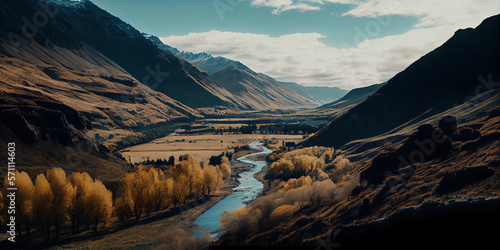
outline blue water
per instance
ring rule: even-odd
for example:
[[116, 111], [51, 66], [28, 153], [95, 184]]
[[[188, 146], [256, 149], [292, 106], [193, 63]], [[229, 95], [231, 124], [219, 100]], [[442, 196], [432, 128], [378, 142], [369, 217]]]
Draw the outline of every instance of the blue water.
[[[255, 161], [247, 160], [247, 157], [271, 153], [273, 151], [266, 148], [259, 142], [253, 142], [249, 145], [251, 149], [262, 150], [261, 152], [248, 155], [238, 158], [237, 160], [244, 163], [255, 166], [248, 171], [239, 174], [239, 179], [240, 185], [232, 190], [234, 190], [234, 192], [224, 198], [202, 214], [196, 219], [194, 223], [203, 229], [212, 233], [217, 231], [220, 227], [221, 213], [225, 210], [228, 212], [242, 208], [247, 204], [256, 198], [263, 189], [263, 185], [261, 182], [254, 178], [254, 174], [262, 170], [268, 163], [264, 161]], [[200, 231], [194, 231], [192, 236], [199, 237], [204, 234]]]

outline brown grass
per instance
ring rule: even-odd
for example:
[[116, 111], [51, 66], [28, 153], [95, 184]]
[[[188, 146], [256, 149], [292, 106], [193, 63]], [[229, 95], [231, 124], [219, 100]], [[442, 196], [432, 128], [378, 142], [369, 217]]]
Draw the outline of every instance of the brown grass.
[[148, 157], [152, 160], [161, 159], [168, 159], [169, 156], [174, 156], [177, 160], [180, 155], [191, 154], [196, 161], [207, 161], [211, 156], [218, 155], [227, 151], [232, 151], [232, 147], [244, 146], [255, 140], [269, 140], [276, 137], [279, 141], [278, 146], [283, 141], [292, 141], [297, 142], [303, 139], [301, 135], [268, 135], [254, 134], [250, 135], [240, 134], [231, 134], [229, 135], [204, 135], [182, 136], [168, 136], [148, 143], [135, 146], [120, 151], [125, 159], [131, 159], [134, 163], [146, 161]]

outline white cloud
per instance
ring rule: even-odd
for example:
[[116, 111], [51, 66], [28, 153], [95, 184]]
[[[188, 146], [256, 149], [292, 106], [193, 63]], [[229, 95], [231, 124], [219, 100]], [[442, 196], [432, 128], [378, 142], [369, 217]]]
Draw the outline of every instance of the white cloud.
[[389, 15], [395, 15], [410, 16], [419, 18], [419, 23], [415, 26], [416, 28], [423, 27], [447, 25], [454, 26], [477, 26], [485, 17], [497, 14], [500, 10], [500, 2], [497, 0], [483, 0], [479, 1], [469, 0], [421, 0], [417, 1], [399, 0], [366, 0], [357, 5], [357, 7], [343, 15], [351, 15], [357, 17], [373, 17]]
[[314, 10], [319, 10], [321, 9], [317, 6], [313, 6], [306, 3], [303, 3], [295, 2], [291, 0], [252, 0], [251, 2], [251, 6], [258, 7], [270, 7], [275, 9], [271, 12], [274, 14], [279, 14], [286, 11], [293, 10], [297, 10], [301, 12], [309, 11]]
[[279, 14], [283, 12], [293, 10], [297, 10], [300, 12], [321, 10], [320, 4], [321, 5], [328, 3], [338, 3], [347, 4], [352, 3], [358, 1], [352, 0], [250, 0], [250, 5], [254, 7], [269, 7], [275, 9], [271, 12], [274, 14]]
[[[273, 37], [267, 35], [243, 33], [214, 31], [161, 38], [165, 43], [183, 50], [195, 52], [208, 52], [215, 56], [221, 56], [240, 61], [256, 71], [267, 74], [279, 80], [298, 82], [306, 85], [331, 86], [350, 88], [365, 86], [385, 81], [404, 69], [417, 59], [439, 46], [452, 36], [457, 29], [477, 26], [484, 18], [500, 13], [499, 1], [468, 1], [464, 0], [446, 1], [420, 1], [416, 5], [411, 1], [367, 0], [345, 14], [357, 17], [375, 17], [388, 16], [380, 19], [379, 28], [384, 29], [383, 23], [391, 20], [388, 15], [393, 14], [418, 17], [420, 22], [412, 29], [403, 34], [373, 39], [376, 35], [366, 32], [367, 28], [378, 25], [376, 21], [370, 21], [363, 27], [357, 27], [367, 38], [356, 47], [344, 49], [327, 46], [319, 40], [325, 36], [317, 33], [302, 33]], [[266, 5], [283, 11], [289, 0], [252, 0], [257, 4]], [[324, 4], [328, 2], [340, 2], [335, 0], [311, 0], [306, 2]], [[357, 44], [358, 37], [353, 37], [353, 44]]]

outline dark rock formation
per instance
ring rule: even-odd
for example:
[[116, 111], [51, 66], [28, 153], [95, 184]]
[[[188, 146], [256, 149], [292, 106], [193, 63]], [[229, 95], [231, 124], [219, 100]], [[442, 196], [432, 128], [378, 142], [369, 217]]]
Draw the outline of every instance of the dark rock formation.
[[[416, 163], [421, 163], [446, 156], [451, 151], [452, 147], [450, 139], [440, 130], [435, 128], [429, 124], [423, 124], [418, 128], [417, 132], [409, 137], [402, 147], [394, 152], [382, 153], [375, 157], [372, 161], [372, 165], [360, 174], [361, 180], [366, 180], [370, 184], [380, 184], [391, 172]], [[450, 123], [443, 123], [442, 127], [444, 127], [448, 132], [452, 131], [451, 128]]]
[[360, 224], [342, 227], [337, 233], [334, 242], [340, 245], [340, 249], [457, 249], [473, 249], [490, 248], [489, 244], [497, 239], [497, 227], [500, 220], [500, 199], [496, 198], [492, 199], [481, 198], [466, 200], [455, 200], [446, 202], [436, 201], [425, 202], [419, 206], [403, 208], [384, 218]]
[[487, 166], [483, 165], [479, 166], [474, 166], [468, 167], [446, 174], [440, 182], [435, 192], [439, 194], [444, 194], [453, 192], [461, 189], [476, 182], [489, 178], [493, 175], [495, 171]]
[[438, 126], [441, 131], [443, 131], [443, 133], [449, 137], [453, 136], [457, 128], [457, 121], [456, 117], [450, 116], [444, 116], [439, 122]]

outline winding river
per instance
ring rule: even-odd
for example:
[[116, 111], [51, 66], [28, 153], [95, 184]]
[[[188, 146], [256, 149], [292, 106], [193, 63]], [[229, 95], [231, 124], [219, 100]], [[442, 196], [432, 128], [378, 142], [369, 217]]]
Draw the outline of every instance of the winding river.
[[[194, 223], [199, 226], [205, 231], [209, 232], [212, 234], [219, 230], [220, 226], [221, 214], [224, 210], [230, 212], [241, 208], [256, 198], [263, 189], [263, 184], [253, 176], [268, 164], [264, 161], [256, 161], [248, 160], [247, 158], [252, 156], [263, 155], [271, 153], [272, 151], [263, 146], [261, 142], [254, 141], [248, 146], [252, 149], [257, 150], [263, 150], [260, 152], [247, 155], [236, 159], [239, 161], [251, 165], [255, 165], [250, 170], [239, 174], [239, 186], [233, 189], [235, 191], [211, 207], [197, 218]], [[202, 231], [194, 231], [193, 235], [197, 237], [205, 235]], [[214, 233], [211, 237], [217, 237]]]

